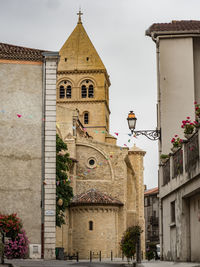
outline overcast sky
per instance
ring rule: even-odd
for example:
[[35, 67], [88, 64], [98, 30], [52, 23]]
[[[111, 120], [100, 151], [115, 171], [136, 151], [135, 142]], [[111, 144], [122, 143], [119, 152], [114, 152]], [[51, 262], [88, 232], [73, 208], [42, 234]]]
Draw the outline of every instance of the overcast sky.
[[156, 108], [157, 96], [156, 73], [156, 56], [155, 45], [151, 39], [145, 36], [145, 31], [153, 22], [169, 22], [172, 20], [200, 20], [200, 0], [0, 0], [0, 42], [55, 51], [59, 51], [61, 47], [73, 30], [77, 23], [77, 13], [80, 6], [83, 13], [82, 20], [85, 28], [89, 36], [106, 67], [111, 80], [110, 95], [110, 106], [111, 112], [110, 123], [111, 127], [110, 132], [119, 132], [118, 141], [118, 145], [122, 145], [126, 144], [132, 146], [134, 142], [139, 147], [147, 152], [144, 163], [144, 181], [148, 188], [157, 186], [158, 157], [157, 148], [157, 142], [151, 141], [144, 137], [134, 138], [129, 144], [127, 135], [129, 131], [126, 118], [129, 111], [133, 109], [138, 119], [137, 122], [136, 130], [145, 129], [154, 129], [156, 126]]

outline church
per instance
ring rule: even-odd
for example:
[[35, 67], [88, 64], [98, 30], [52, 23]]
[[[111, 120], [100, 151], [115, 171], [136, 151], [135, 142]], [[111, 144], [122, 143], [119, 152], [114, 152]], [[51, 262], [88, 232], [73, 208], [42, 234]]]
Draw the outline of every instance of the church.
[[[57, 247], [64, 247], [68, 254], [79, 252], [80, 258], [88, 259], [91, 251], [93, 256], [98, 256], [100, 252], [102, 258], [109, 258], [112, 252], [114, 257], [121, 257], [120, 242], [124, 231], [130, 226], [138, 224], [144, 229], [144, 210], [143, 200], [144, 196], [143, 175], [143, 159], [145, 152], [135, 146], [131, 149], [120, 147], [116, 145], [116, 138], [109, 134], [109, 118], [110, 114], [109, 103], [109, 86], [111, 85], [108, 73], [102, 61], [87, 34], [83, 26], [81, 19], [80, 11], [77, 25], [62, 47], [59, 52], [60, 59], [59, 60], [57, 74], [57, 88], [56, 101], [57, 105], [56, 124], [57, 132], [67, 145], [70, 155], [73, 160], [73, 166], [70, 171], [69, 175], [73, 189], [74, 196], [66, 213], [66, 224], [57, 229], [56, 236]], [[144, 242], [144, 232], [141, 239], [141, 247], [143, 252], [145, 251]]]
[[[120, 242], [124, 231], [130, 226], [139, 224], [144, 231], [144, 199], [143, 166], [144, 151], [134, 146], [130, 149], [126, 147], [120, 147], [116, 145], [116, 138], [109, 133], [109, 88], [111, 84], [107, 70], [87, 34], [81, 20], [81, 12], [79, 12], [77, 25], [58, 53], [0, 43], [0, 89], [1, 93], [0, 118], [1, 136], [0, 151], [0, 166], [1, 170], [0, 183], [0, 213], [4, 214], [17, 213], [21, 219], [30, 242], [28, 255], [32, 258], [40, 258], [51, 259], [55, 258], [55, 247], [63, 247], [67, 254], [79, 253], [80, 259], [88, 259], [91, 251], [95, 257], [101, 252], [101, 258], [109, 258], [112, 250], [113, 257], [121, 257]], [[56, 132], [67, 145], [72, 162], [69, 172], [69, 178], [75, 195], [66, 211], [66, 224], [60, 228], [55, 226], [56, 196]], [[141, 236], [141, 249], [144, 255], [145, 247], [144, 232]]]

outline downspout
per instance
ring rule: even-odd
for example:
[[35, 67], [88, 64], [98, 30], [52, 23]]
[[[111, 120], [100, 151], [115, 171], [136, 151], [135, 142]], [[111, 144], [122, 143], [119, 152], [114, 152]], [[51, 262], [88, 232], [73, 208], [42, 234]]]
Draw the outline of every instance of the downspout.
[[41, 257], [43, 260], [44, 256], [44, 200], [44, 193], [45, 167], [45, 99], [45, 89], [46, 71], [46, 61], [45, 57], [43, 57], [42, 76], [42, 170], [41, 189]]
[[[156, 56], [157, 74], [157, 129], [161, 130], [161, 99], [160, 80], [160, 57], [159, 36], [155, 37], [155, 33], [151, 35], [153, 41], [156, 43]], [[159, 195], [159, 218], [159, 222], [160, 224], [159, 227], [160, 245], [160, 248], [161, 260], [163, 260], [163, 215], [162, 198], [161, 200]], [[160, 156], [162, 152], [162, 134], [161, 137], [158, 143], [159, 159], [160, 161]], [[161, 176], [162, 178], [160, 166], [159, 164], [158, 179], [158, 186], [159, 190], [161, 186]]]

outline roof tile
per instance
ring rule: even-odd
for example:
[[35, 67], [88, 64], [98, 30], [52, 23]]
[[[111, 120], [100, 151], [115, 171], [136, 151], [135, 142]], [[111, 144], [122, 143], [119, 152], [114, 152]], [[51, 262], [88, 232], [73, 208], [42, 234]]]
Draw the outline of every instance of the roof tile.
[[18, 60], [31, 61], [41, 61], [43, 60], [43, 56], [42, 53], [46, 51], [37, 49], [29, 48], [18, 46], [2, 43], [0, 43], [0, 59]]
[[176, 21], [178, 20], [174, 20], [169, 23], [156, 23], [152, 24], [148, 29], [147, 28], [146, 35], [151, 36], [152, 33], [157, 33], [156, 35], [162, 34], [162, 32], [179, 32], [200, 33], [200, 21], [194, 20], [184, 20]]
[[90, 189], [89, 191], [82, 193], [78, 195], [74, 196], [70, 204], [70, 206], [87, 205], [116, 205], [120, 206], [124, 204], [123, 203], [117, 199], [110, 196], [104, 193], [100, 192], [95, 189]]
[[159, 192], [158, 187], [150, 189], [149, 189], [144, 192], [144, 194], [145, 196], [153, 194], [158, 194]]

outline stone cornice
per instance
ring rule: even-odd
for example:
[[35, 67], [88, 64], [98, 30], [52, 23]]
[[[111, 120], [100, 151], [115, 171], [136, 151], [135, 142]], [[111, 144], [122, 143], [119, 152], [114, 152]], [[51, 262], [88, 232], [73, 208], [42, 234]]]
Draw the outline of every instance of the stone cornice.
[[70, 104], [71, 103], [92, 103], [90, 104], [97, 103], [105, 103], [106, 106], [108, 110], [109, 114], [111, 113], [107, 102], [106, 100], [87, 100], [89, 101], [85, 100], [84, 101], [80, 100], [73, 100], [75, 101], [71, 100], [73, 101], [69, 100], [71, 101], [67, 100], [57, 100], [56, 102], [57, 104], [64, 103]]
[[80, 70], [74, 69], [76, 70], [69, 70], [57, 71], [58, 76], [59, 75], [64, 74], [81, 74], [96, 73], [104, 73], [109, 86], [111, 85], [110, 81], [109, 76], [106, 69], [92, 69], [84, 70]]
[[145, 151], [130, 151], [129, 149], [128, 154], [135, 154], [144, 156], [146, 153]]

